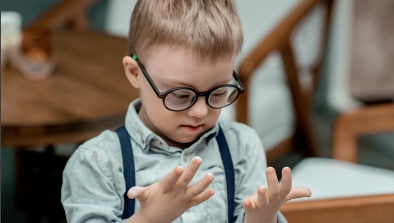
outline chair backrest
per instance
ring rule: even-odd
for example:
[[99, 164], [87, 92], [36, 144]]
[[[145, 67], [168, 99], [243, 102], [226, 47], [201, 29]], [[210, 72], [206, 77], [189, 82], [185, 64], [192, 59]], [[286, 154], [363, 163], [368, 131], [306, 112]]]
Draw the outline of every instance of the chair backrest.
[[[271, 150], [267, 152], [267, 158], [269, 162], [275, 160], [295, 147], [304, 148], [307, 155], [314, 156], [318, 154], [317, 148], [313, 132], [311, 120], [311, 101], [317, 86], [319, 74], [323, 63], [327, 42], [332, 10], [333, 0], [302, 0], [297, 5], [268, 35], [241, 61], [238, 71], [240, 78], [246, 89], [245, 94], [240, 96], [236, 105], [237, 121], [248, 124], [250, 124], [249, 110], [250, 106], [249, 102], [250, 86], [251, 80], [259, 67], [267, 58], [272, 52], [279, 52], [283, 61], [288, 85], [291, 93], [293, 106], [296, 119], [296, 125], [294, 135], [288, 139], [277, 145]], [[296, 63], [300, 59], [295, 57], [293, 37], [302, 23], [311, 13], [316, 6], [322, 4], [324, 8], [325, 15], [322, 27], [320, 31], [322, 35], [320, 55], [317, 56], [316, 63], [312, 66], [310, 71], [312, 80], [309, 88], [303, 88], [300, 82], [300, 66]]]

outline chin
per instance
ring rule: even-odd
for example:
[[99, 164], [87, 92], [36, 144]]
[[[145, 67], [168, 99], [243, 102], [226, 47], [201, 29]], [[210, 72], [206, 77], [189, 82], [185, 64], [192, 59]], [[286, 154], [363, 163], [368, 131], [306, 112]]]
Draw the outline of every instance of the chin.
[[170, 139], [171, 141], [171, 143], [169, 143], [170, 146], [174, 146], [182, 148], [186, 148], [193, 144], [196, 141], [200, 138], [200, 135], [199, 135], [195, 137], [181, 137], [183, 138], [178, 137], [177, 139]]
[[191, 144], [196, 141], [197, 141], [199, 137], [193, 137], [195, 138], [188, 137], [187, 138], [183, 138], [180, 140], [176, 140], [175, 142], [179, 144]]

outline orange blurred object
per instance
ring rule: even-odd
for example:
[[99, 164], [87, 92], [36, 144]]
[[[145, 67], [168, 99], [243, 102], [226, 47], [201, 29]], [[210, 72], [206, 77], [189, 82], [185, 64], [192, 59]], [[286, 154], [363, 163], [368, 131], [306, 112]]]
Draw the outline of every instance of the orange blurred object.
[[19, 51], [17, 57], [17, 65], [22, 75], [29, 79], [33, 80], [37, 80], [42, 79], [49, 77], [52, 73], [54, 68], [55, 60], [55, 52], [52, 33], [49, 29], [37, 28], [33, 27], [31, 28], [27, 28], [23, 30], [22, 40]]

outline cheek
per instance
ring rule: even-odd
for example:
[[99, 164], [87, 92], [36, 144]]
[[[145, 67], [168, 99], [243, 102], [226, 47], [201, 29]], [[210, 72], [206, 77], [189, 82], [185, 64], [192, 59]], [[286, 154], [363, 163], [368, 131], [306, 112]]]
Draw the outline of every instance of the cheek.
[[173, 112], [166, 109], [162, 103], [163, 102], [161, 102], [154, 105], [152, 106], [149, 111], [149, 118], [153, 128], [152, 130], [157, 134], [161, 136], [172, 138], [171, 135], [174, 134], [178, 127], [181, 122], [182, 124], [182, 118], [179, 113]]
[[[149, 118], [151, 121], [156, 127], [161, 126], [167, 125], [172, 122], [174, 122], [178, 114], [175, 112], [170, 111], [166, 109], [163, 103], [162, 99], [158, 98], [154, 93], [152, 94], [148, 92], [148, 93], [144, 95], [144, 99], [143, 100], [145, 105], [146, 111], [148, 114]], [[141, 97], [143, 97], [142, 94]]]
[[203, 121], [205, 126], [204, 130], [206, 131], [210, 129], [214, 126], [218, 119], [221, 111], [221, 109], [215, 109], [209, 108], [207, 115], [203, 118]]
[[144, 108], [145, 107], [147, 111], [152, 111], [159, 112], [159, 111], [155, 109], [160, 109], [160, 107], [164, 107], [161, 99], [157, 97], [157, 96], [151, 87], [147, 82], [141, 82], [140, 97], [144, 104]]
[[210, 109], [209, 113], [207, 117], [207, 121], [211, 127], [215, 124], [218, 119], [221, 112], [221, 109]]

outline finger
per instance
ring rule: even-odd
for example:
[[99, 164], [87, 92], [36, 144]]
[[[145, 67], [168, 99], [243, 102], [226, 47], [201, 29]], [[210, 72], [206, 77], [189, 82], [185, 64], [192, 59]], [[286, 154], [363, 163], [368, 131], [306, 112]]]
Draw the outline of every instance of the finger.
[[195, 206], [198, 205], [207, 200], [214, 195], [215, 191], [211, 188], [203, 192], [197, 196], [193, 198], [189, 201], [189, 207]]
[[279, 198], [279, 193], [280, 189], [279, 185], [278, 180], [275, 169], [272, 167], [268, 167], [266, 171], [267, 180], [268, 188], [268, 195], [270, 202], [272, 199], [276, 199], [275, 200]]
[[130, 188], [127, 193], [128, 198], [130, 199], [134, 199], [141, 196], [143, 193], [145, 188], [143, 187], [135, 186], [131, 188]]
[[245, 200], [244, 198], [243, 205], [245, 212], [247, 212], [255, 210], [257, 207], [255, 203], [252, 201], [258, 199], [256, 198], [257, 194], [255, 193], [251, 195], [247, 198]]
[[287, 194], [286, 201], [288, 201], [294, 199], [306, 197], [310, 197], [312, 194], [311, 190], [309, 188], [303, 187], [293, 187], [288, 195]]
[[172, 189], [176, 184], [184, 171], [182, 167], [178, 166], [173, 171], [166, 175], [163, 179], [159, 181], [159, 184], [163, 191], [164, 192], [166, 192]]
[[257, 196], [258, 194], [257, 199], [258, 203], [257, 204], [259, 208], [264, 208], [268, 206], [269, 205], [269, 201], [267, 189], [265, 186], [260, 186], [257, 191]]
[[292, 184], [291, 169], [288, 167], [286, 167], [282, 169], [282, 177], [280, 185], [280, 196], [284, 198], [288, 195], [291, 190], [292, 186]]
[[200, 157], [196, 156], [186, 168], [178, 181], [177, 186], [181, 187], [182, 188], [186, 188], [189, 184], [195, 175], [200, 166], [202, 162], [202, 160]]
[[211, 173], [209, 173], [205, 175], [204, 178], [194, 185], [187, 188], [186, 192], [186, 196], [194, 197], [202, 193], [211, 183], [214, 179], [214, 175]]

